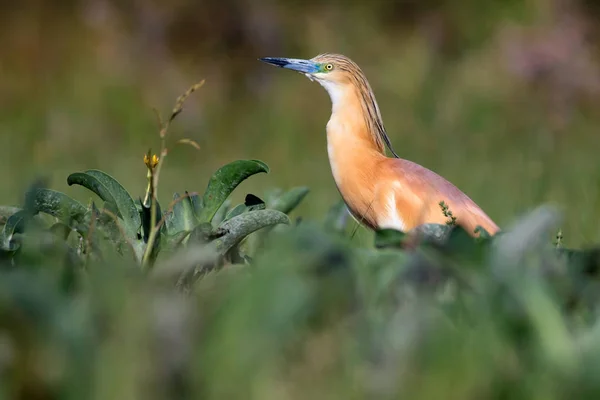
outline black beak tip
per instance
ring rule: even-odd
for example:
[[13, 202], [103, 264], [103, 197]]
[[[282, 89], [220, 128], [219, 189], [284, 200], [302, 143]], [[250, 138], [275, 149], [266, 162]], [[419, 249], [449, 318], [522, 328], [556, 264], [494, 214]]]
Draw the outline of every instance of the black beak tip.
[[264, 58], [259, 58], [258, 60], [275, 66], [282, 67], [283, 67], [289, 63], [284, 59], [271, 57], [262, 57]]

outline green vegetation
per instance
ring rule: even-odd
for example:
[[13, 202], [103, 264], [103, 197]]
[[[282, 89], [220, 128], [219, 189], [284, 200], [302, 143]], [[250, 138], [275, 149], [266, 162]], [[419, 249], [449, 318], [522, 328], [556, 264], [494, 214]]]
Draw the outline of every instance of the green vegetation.
[[[307, 193], [307, 189], [301, 187], [270, 197], [273, 208], [266, 209], [265, 201], [252, 194], [247, 195], [244, 202], [230, 209], [230, 196], [240, 183], [255, 174], [269, 172], [268, 166], [260, 160], [238, 160], [224, 165], [212, 175], [202, 196], [194, 193], [174, 194], [173, 199], [167, 210], [163, 212], [157, 197], [161, 167], [168, 153], [167, 140], [169, 126], [183, 109], [183, 105], [188, 96], [200, 87], [202, 83], [193, 86], [178, 98], [169, 118], [165, 123], [158, 113], [161, 158], [148, 152], [143, 159], [147, 169], [147, 187], [145, 197], [136, 202], [128, 191], [113, 177], [102, 171], [93, 169], [70, 174], [67, 178], [68, 185], [78, 185], [88, 189], [96, 195], [103, 204], [99, 209], [92, 198], [87, 207], [63, 193], [35, 185], [26, 192], [23, 208], [4, 207], [4, 225], [0, 237], [0, 249], [6, 252], [13, 261], [18, 256], [23, 234], [27, 234], [29, 229], [35, 229], [52, 238], [57, 235], [68, 243], [64, 249], [70, 257], [81, 255], [79, 266], [85, 267], [90, 255], [94, 255], [100, 247], [98, 240], [109, 240], [121, 256], [129, 250], [131, 258], [145, 270], [153, 268], [161, 249], [172, 250], [200, 244], [211, 244], [204, 249], [215, 257], [211, 265], [226, 259], [241, 260], [249, 259], [239, 246], [250, 233], [279, 224], [290, 224], [286, 212], [292, 211]], [[53, 224], [43, 228], [44, 221], [36, 217], [41, 213], [54, 218]], [[260, 246], [260, 240], [254, 240], [253, 245]], [[202, 272], [203, 265], [199, 271], [192, 271], [194, 275]], [[195, 143], [187, 138], [186, 142]]]
[[[594, 399], [600, 394], [599, 287], [600, 247], [600, 169], [598, 163], [600, 112], [600, 10], [594, 1], [510, 0], [389, 2], [287, 1], [124, 2], [115, 0], [75, 0], [65, 3], [30, 0], [5, 5], [0, 17], [0, 140], [2, 177], [0, 207], [0, 399], [450, 399]], [[275, 73], [256, 59], [265, 56], [310, 57], [325, 51], [343, 53], [361, 65], [373, 87], [391, 140], [400, 155], [440, 173], [469, 194], [503, 229], [493, 238], [481, 229], [474, 239], [458, 226], [447, 204], [439, 203], [447, 224], [423, 226], [407, 234], [388, 229], [372, 234], [349, 218], [329, 172], [324, 131], [331, 104], [324, 90], [299, 75]], [[152, 107], [166, 108], [180, 91], [200, 77], [207, 78], [179, 97], [169, 116], [152, 115]]]
[[[597, 380], [599, 352], [597, 315], [600, 250], [568, 250], [548, 240], [557, 223], [556, 211], [543, 206], [496, 236], [481, 235], [476, 239], [454, 224], [424, 226], [422, 230], [406, 234], [389, 229], [376, 233], [374, 247], [355, 246], [335, 206], [324, 222], [304, 221], [291, 225], [287, 215], [307, 193], [301, 188], [276, 196], [267, 204], [249, 193], [245, 203], [229, 208], [225, 200], [240, 180], [268, 169], [264, 163], [243, 160], [227, 164], [214, 173], [203, 195], [177, 195], [165, 213], [156, 202], [156, 222], [150, 223], [151, 206], [140, 198], [138, 203], [112, 177], [95, 169], [70, 175], [67, 182], [87, 187], [102, 199], [100, 208], [92, 200], [87, 207], [60, 192], [33, 185], [21, 208], [2, 207], [3, 226], [0, 255], [0, 313], [2, 322], [0, 398], [21, 398], [218, 399], [345, 398], [477, 399], [498, 398], [591, 398], [600, 392]], [[149, 239], [156, 232], [156, 252]]]
[[221, 166], [210, 178], [203, 193], [174, 194], [172, 203], [164, 209], [157, 199], [160, 170], [168, 151], [168, 125], [175, 119], [190, 91], [179, 100], [166, 124], [160, 119], [161, 158], [149, 152], [142, 158], [147, 170], [147, 190], [137, 201], [113, 176], [95, 169], [68, 174], [67, 183], [88, 189], [95, 195], [86, 205], [39, 182], [28, 189], [21, 207], [0, 207], [0, 318], [3, 322], [0, 346], [0, 398], [237, 399], [371, 398], [452, 399], [523, 398], [591, 398], [600, 392], [598, 381], [600, 346], [597, 336], [599, 249], [572, 250], [563, 247], [561, 230], [551, 242], [560, 216], [552, 207], [540, 207], [492, 237], [480, 227], [475, 238], [461, 228], [445, 202], [440, 201], [440, 210], [448, 219], [446, 224], [425, 225], [407, 234], [389, 229], [376, 232], [374, 246], [357, 246], [342, 203], [332, 206], [325, 219], [291, 222], [289, 216], [309, 193], [307, 187], [272, 191], [263, 197], [247, 193], [244, 202], [232, 207], [231, 194], [243, 181], [270, 168], [259, 160], [237, 160]]

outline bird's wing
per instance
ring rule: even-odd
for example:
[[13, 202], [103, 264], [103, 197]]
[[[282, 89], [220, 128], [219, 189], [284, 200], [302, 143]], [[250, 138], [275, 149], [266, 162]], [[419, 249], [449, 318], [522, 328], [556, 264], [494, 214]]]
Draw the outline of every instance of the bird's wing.
[[492, 234], [497, 232], [499, 228], [483, 210], [470, 198], [453, 184], [434, 172], [413, 162], [406, 160], [389, 158], [385, 160], [386, 165], [382, 170], [390, 174], [388, 179], [394, 179], [398, 182], [396, 186], [398, 202], [405, 202], [401, 205], [412, 210], [411, 218], [421, 219], [421, 223], [428, 222], [439, 222], [445, 220], [439, 204], [442, 200], [448, 205], [453, 214], [457, 219], [457, 223], [471, 233], [479, 225]]

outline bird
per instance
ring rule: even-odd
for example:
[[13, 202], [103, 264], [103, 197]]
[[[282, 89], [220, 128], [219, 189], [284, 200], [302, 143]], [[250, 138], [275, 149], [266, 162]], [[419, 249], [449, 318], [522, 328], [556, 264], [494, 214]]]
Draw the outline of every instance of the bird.
[[[476, 236], [476, 227], [482, 227], [492, 236], [501, 229], [474, 201], [452, 183], [433, 171], [412, 161], [400, 158], [393, 148], [384, 126], [381, 113], [373, 91], [365, 75], [357, 63], [344, 55], [332, 53], [323, 53], [309, 59], [274, 57], [262, 57], [259, 61], [303, 74], [323, 87], [329, 95], [331, 103], [331, 114], [326, 126], [328, 159], [335, 184], [349, 212], [356, 221], [373, 231], [387, 229], [408, 232], [423, 224], [445, 224], [449, 222], [441, 207], [443, 201], [454, 217], [454, 224], [460, 226], [472, 236]], [[386, 156], [385, 145], [389, 149], [393, 157]]]

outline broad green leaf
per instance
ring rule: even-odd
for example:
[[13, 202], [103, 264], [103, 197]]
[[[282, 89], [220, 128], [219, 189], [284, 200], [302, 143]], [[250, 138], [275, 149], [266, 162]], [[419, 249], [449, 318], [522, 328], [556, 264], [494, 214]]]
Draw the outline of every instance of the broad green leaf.
[[247, 212], [234, 217], [220, 225], [218, 230], [224, 234], [212, 242], [213, 246], [223, 255], [232, 247], [238, 243], [247, 236], [256, 231], [265, 227], [280, 224], [288, 224], [289, 226], [290, 221], [288, 216], [280, 211], [267, 209], [265, 210], [259, 210], [251, 212]]
[[127, 235], [131, 239], [135, 239], [141, 225], [141, 219], [135, 203], [127, 191], [123, 188], [121, 184], [109, 175], [99, 170], [89, 170], [84, 172], [73, 173], [66, 179], [69, 185], [77, 184], [85, 187], [97, 194], [103, 201], [116, 205], [117, 214], [123, 221], [123, 227]]
[[167, 230], [171, 236], [183, 231], [191, 232], [198, 223], [198, 220], [195, 213], [193, 204], [191, 199], [186, 191], [186, 196], [182, 199], [178, 192], [174, 194], [173, 200], [176, 201], [173, 207], [172, 213], [169, 216]]
[[203, 207], [199, 216], [200, 222], [211, 222], [216, 212], [239, 184], [252, 175], [263, 172], [268, 174], [269, 170], [267, 165], [261, 161], [255, 160], [237, 160], [222, 167], [215, 172], [210, 179], [203, 197]]
[[38, 188], [28, 192], [26, 199], [26, 203], [31, 204], [34, 213], [40, 212], [54, 216], [67, 225], [72, 227], [72, 222], [75, 221], [80, 223], [84, 221], [84, 218], [87, 211], [86, 207], [79, 202], [63, 193], [49, 189], [42, 188]]
[[111, 202], [116, 204], [114, 197], [105, 185], [95, 177], [88, 174], [84, 172], [77, 172], [70, 174], [67, 178], [67, 182], [69, 186], [75, 185], [79, 185], [84, 187], [95, 193], [97, 195], [105, 202]]
[[134, 233], [133, 238], [141, 226], [141, 220], [135, 202], [129, 193], [116, 179], [102, 171], [91, 169], [84, 172], [94, 177], [106, 187], [112, 195], [115, 201], [115, 204], [121, 215], [128, 231]]
[[[110, 220], [114, 221], [114, 218], [109, 214], [118, 215], [118, 211], [117, 207], [114, 203], [110, 202], [105, 202], [103, 206], [103, 211], [96, 209], [96, 210], [99, 214], [100, 219], [102, 220], [106, 220], [110, 219]], [[104, 211], [106, 211], [110, 213], [110, 214], [103, 212]], [[139, 214], [138, 212], [138, 216], [139, 218]]]
[[296, 187], [291, 189], [275, 199], [269, 206], [270, 209], [274, 209], [282, 212], [287, 214], [297, 207], [308, 193], [309, 189], [306, 187]]
[[[95, 228], [102, 232], [103, 236], [113, 244], [119, 254], [123, 254], [123, 249], [127, 242], [133, 247], [133, 251], [136, 257], [141, 257], [143, 250], [143, 242], [136, 237], [134, 238], [128, 238], [122, 233], [122, 229], [126, 229], [122, 225], [122, 220], [114, 218], [117, 214], [115, 203], [105, 202], [102, 210], [98, 210], [93, 202], [93, 210], [97, 213], [98, 223]], [[110, 212], [109, 214], [102, 211], [106, 210]]]
[[[121, 217], [114, 198], [107, 187], [100, 181], [96, 178], [84, 172], [78, 172], [69, 175], [67, 179], [68, 186], [77, 185], [82, 186], [93, 192], [105, 202], [105, 209], [114, 214], [117, 218]], [[91, 211], [95, 212], [102, 221], [112, 220], [110, 216], [97, 209], [94, 202], [92, 202]], [[84, 223], [80, 223], [78, 229], [81, 232], [87, 234], [87, 225], [90, 221], [85, 221]], [[131, 234], [127, 229], [127, 225], [124, 228], [127, 235], [131, 238]], [[119, 230], [119, 237], [121, 234]]]

